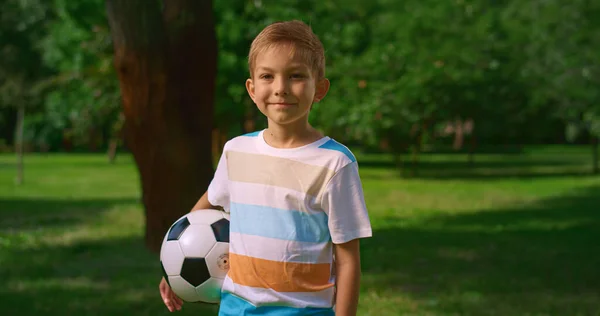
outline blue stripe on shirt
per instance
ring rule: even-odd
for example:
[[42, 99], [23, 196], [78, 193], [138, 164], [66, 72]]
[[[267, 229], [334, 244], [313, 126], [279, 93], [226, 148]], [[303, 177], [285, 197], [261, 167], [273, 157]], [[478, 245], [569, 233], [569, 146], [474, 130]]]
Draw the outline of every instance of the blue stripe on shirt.
[[259, 135], [260, 131], [257, 131], [253, 132], [247, 133], [241, 136], [251, 137], [255, 137]]
[[353, 162], [357, 161], [356, 160], [355, 156], [353, 154], [348, 148], [343, 145], [332, 139], [331, 139], [319, 147], [324, 149], [335, 150], [343, 153]]
[[230, 207], [231, 212], [230, 231], [243, 234], [261, 236], [263, 237], [304, 242], [326, 242], [330, 240], [330, 233], [328, 227], [328, 219], [326, 213], [320, 213], [310, 214], [295, 210], [288, 210], [256, 205], [232, 203]]
[[317, 308], [311, 307], [301, 308], [282, 306], [267, 305], [258, 307], [235, 295], [226, 292], [222, 293], [219, 311], [219, 316], [257, 316], [261, 315], [274, 316], [334, 316], [335, 314], [332, 308]]

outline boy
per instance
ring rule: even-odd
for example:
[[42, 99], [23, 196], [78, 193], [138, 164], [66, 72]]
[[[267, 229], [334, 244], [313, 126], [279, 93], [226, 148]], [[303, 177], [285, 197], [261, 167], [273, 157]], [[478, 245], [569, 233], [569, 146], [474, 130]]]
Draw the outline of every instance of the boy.
[[[323, 135], [309, 124], [308, 117], [313, 104], [323, 99], [328, 91], [330, 83], [324, 76], [325, 62], [323, 45], [307, 25], [298, 21], [272, 23], [256, 37], [251, 46], [249, 57], [250, 78], [246, 83], [247, 91], [258, 108], [268, 118], [268, 129], [231, 139], [225, 146], [214, 177], [207, 190], [192, 210], [221, 207], [230, 214], [230, 269], [223, 285], [219, 315], [356, 315], [360, 276], [359, 238], [371, 237], [372, 232], [363, 196], [356, 159], [346, 147]], [[182, 304], [163, 279], [160, 284], [161, 296], [170, 311], [179, 310]]]

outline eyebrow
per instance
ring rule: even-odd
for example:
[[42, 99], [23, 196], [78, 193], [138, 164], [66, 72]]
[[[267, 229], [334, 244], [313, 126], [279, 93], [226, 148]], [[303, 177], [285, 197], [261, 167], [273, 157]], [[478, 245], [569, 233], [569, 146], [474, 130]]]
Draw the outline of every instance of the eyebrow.
[[[299, 64], [300, 65], [295, 65], [291, 66], [287, 69], [285, 70], [307, 70], [309, 67]], [[274, 72], [275, 71], [271, 68], [263, 66], [260, 66], [256, 68], [260, 71]]]

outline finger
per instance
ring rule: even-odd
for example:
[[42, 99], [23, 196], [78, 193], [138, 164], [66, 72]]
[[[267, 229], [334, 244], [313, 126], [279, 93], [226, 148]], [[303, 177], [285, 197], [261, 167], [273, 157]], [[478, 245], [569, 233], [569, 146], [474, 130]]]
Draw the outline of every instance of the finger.
[[179, 305], [183, 305], [183, 300], [180, 298], [174, 293], [173, 293], [172, 297], [175, 302]]
[[180, 310], [183, 304], [183, 302], [175, 293], [171, 291], [171, 296], [170, 298], [173, 303], [175, 309]]
[[172, 299], [171, 299], [169, 294], [168, 291], [164, 291], [164, 295], [162, 292], [161, 295], [161, 296], [165, 305], [169, 310], [169, 311], [173, 311], [174, 307]]
[[161, 296], [165, 305], [169, 310], [169, 311], [173, 312], [176, 308], [174, 301], [170, 296], [168, 290], [167, 290], [163, 293], [165, 294], [161, 293]]
[[171, 289], [165, 281], [164, 283], [164, 279], [160, 282], [159, 286], [161, 297], [162, 298], [165, 305], [169, 310], [171, 312], [173, 312], [176, 308], [176, 304], [174, 301], [172, 297], [172, 293], [173, 293]]
[[168, 288], [163, 285], [165, 284], [161, 283], [159, 286], [159, 290], [162, 298], [164, 299], [167, 296], [168, 292]]
[[170, 299], [166, 298], [164, 299], [163, 300], [163, 301], [167, 309], [171, 312], [175, 309], [175, 308], [172, 301]]

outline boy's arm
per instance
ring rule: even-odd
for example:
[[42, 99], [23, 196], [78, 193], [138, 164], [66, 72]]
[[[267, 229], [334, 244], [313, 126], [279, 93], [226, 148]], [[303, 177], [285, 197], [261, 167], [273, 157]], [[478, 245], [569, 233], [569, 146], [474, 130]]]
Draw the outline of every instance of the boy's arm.
[[336, 316], [355, 316], [357, 313], [361, 269], [360, 258], [360, 249], [359, 238], [342, 244], [334, 244], [335, 258], [336, 284], [336, 306], [335, 308]]
[[208, 200], [208, 191], [206, 191], [193, 207], [190, 211], [194, 211], [204, 209], [214, 209], [223, 210], [221, 207], [212, 205]]

